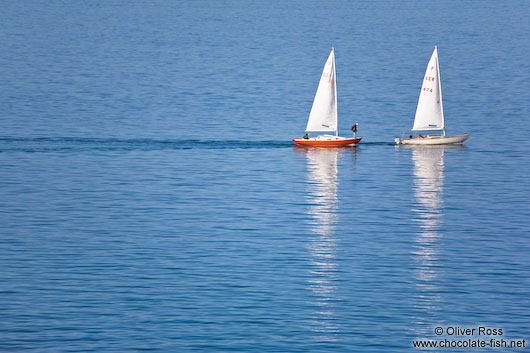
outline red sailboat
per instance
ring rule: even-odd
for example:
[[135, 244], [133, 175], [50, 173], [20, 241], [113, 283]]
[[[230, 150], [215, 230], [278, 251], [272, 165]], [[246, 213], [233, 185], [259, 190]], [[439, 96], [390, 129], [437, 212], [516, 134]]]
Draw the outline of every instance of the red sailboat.
[[[297, 138], [293, 139], [296, 145], [311, 146], [334, 147], [342, 147], [355, 145], [360, 142], [362, 138], [355, 137], [357, 124], [352, 128], [355, 136], [350, 138], [338, 136], [337, 92], [334, 47], [331, 52], [326, 62], [320, 81], [314, 100], [306, 128], [306, 135], [302, 138]], [[319, 135], [316, 137], [309, 137], [308, 132], [334, 132], [334, 135], [330, 134]]]

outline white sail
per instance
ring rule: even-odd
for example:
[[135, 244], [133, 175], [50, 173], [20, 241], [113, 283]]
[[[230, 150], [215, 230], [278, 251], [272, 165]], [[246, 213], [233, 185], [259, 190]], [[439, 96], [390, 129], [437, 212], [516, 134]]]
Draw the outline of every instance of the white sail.
[[418, 102], [413, 129], [414, 131], [423, 130], [444, 130], [444, 123], [442, 99], [441, 85], [437, 48], [436, 46], [428, 64]]
[[306, 132], [333, 132], [337, 133], [338, 129], [337, 119], [337, 98], [336, 79], [335, 62], [334, 49], [332, 49], [324, 68], [311, 110], [306, 128]]

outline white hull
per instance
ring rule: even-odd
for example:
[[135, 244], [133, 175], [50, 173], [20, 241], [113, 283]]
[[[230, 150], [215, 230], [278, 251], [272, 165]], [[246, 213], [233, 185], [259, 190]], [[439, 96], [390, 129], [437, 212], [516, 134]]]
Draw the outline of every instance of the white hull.
[[423, 137], [409, 138], [403, 139], [405, 138], [396, 138], [395, 140], [396, 144], [411, 145], [438, 145], [455, 144], [459, 144], [463, 142], [469, 138], [469, 134], [462, 134], [464, 135], [451, 136], [429, 135]]

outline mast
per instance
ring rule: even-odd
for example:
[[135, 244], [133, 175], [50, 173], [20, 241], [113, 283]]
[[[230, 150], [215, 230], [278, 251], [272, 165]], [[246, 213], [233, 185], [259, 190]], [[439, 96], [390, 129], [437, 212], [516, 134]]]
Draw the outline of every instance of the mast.
[[439, 65], [439, 61], [438, 57], [437, 46], [435, 46], [435, 49], [437, 53], [437, 58], [436, 62], [437, 66], [438, 86], [440, 103], [441, 112], [442, 122], [442, 133], [444, 137], [445, 135], [445, 130], [444, 115], [442, 99], [442, 94], [441, 81]]
[[334, 95], [335, 101], [334, 103], [336, 108], [337, 114], [336, 130], [335, 131], [337, 137], [338, 135], [338, 115], [337, 96], [337, 89], [336, 72], [335, 59], [334, 48], [332, 45], [333, 57], [333, 79], [332, 77], [334, 84]]

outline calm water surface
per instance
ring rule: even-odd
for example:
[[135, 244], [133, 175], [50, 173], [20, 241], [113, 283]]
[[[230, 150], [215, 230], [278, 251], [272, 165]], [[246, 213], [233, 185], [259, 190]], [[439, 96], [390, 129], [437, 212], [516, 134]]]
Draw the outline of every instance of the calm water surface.
[[[433, 334], [435, 326], [502, 328], [504, 339], [530, 339], [530, 245], [530, 141], [528, 134], [530, 92], [528, 4], [524, 1], [495, 2], [449, 1], [437, 5], [419, 1], [334, 2], [300, 2], [222, 1], [129, 3], [120, 1], [78, 3], [36, 0], [4, 4], [0, 17], [0, 269], [0, 351], [71, 352], [151, 351], [177, 352], [410, 352], [415, 339], [452, 338]], [[364, 142], [353, 149], [296, 149], [289, 139], [302, 134], [321, 71], [332, 44], [336, 48], [340, 127], [344, 136], [356, 121]], [[448, 134], [471, 133], [471, 138], [460, 147], [412, 148], [393, 146], [393, 138], [409, 133], [425, 67], [434, 45], [438, 45]]]

